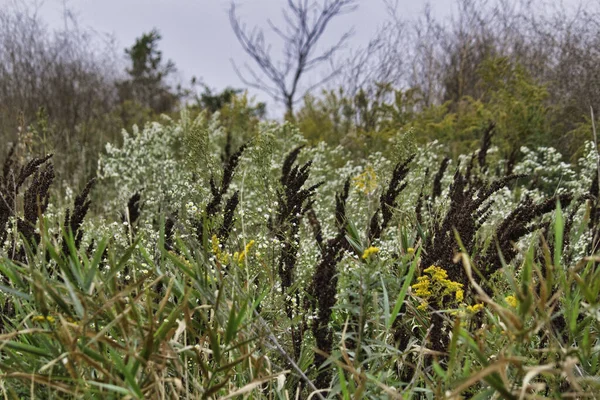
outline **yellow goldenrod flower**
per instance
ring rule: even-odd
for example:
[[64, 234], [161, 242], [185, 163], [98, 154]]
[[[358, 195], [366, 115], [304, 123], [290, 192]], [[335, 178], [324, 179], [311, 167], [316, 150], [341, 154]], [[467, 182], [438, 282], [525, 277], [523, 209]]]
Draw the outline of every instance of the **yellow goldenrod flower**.
[[353, 178], [354, 186], [359, 190], [365, 194], [368, 195], [374, 192], [378, 185], [377, 178], [373, 167], [369, 165], [365, 169], [363, 173]]
[[213, 254], [215, 254], [215, 255], [220, 252], [219, 241], [219, 240], [216, 234], [214, 234], [211, 239], [212, 249]]
[[483, 309], [484, 306], [483, 303], [478, 303], [478, 304], [467, 306], [467, 311], [473, 314], [474, 314], [478, 312]]
[[431, 282], [427, 276], [422, 276], [417, 278], [417, 283], [411, 286], [412, 289], [415, 290], [415, 295], [419, 297], [427, 297], [431, 295], [432, 293], [430, 289], [431, 283]]
[[222, 264], [227, 264], [229, 261], [229, 254], [226, 254], [228, 253], [222, 251], [221, 248], [220, 242], [217, 236], [218, 235], [213, 235], [211, 239], [212, 249], [213, 254], [214, 254], [218, 261]]
[[[439, 304], [445, 296], [453, 296], [456, 302], [459, 303], [464, 300], [464, 290], [462, 289], [463, 285], [461, 283], [452, 281], [448, 279], [447, 271], [442, 268], [432, 265], [424, 270], [424, 275], [417, 278], [417, 282], [411, 286], [416, 296], [421, 298], [421, 302], [426, 301], [432, 296], [435, 296]], [[418, 309], [425, 309], [426, 307], [421, 305]]]
[[505, 300], [508, 305], [514, 308], [516, 308], [518, 304], [518, 300], [517, 299], [514, 295], [510, 295], [510, 296], [505, 297]]
[[423, 272], [432, 276], [433, 279], [436, 280], [442, 281], [447, 279], [447, 273], [445, 269], [432, 265], [431, 266], [424, 270]]
[[50, 323], [54, 323], [55, 322], [55, 318], [51, 316], [47, 316], [39, 315], [38, 316], [34, 316], [31, 320], [34, 322], [42, 322], [46, 321]]
[[237, 252], [234, 256], [239, 264], [241, 264], [245, 259], [248, 253], [252, 247], [255, 243], [255, 241], [254, 240], [250, 240], [246, 245], [244, 250], [240, 253], [238, 254]]
[[362, 259], [366, 259], [365, 260], [371, 256], [372, 255], [376, 254], [381, 250], [377, 247], [375, 247], [371, 246], [365, 250], [362, 256]]

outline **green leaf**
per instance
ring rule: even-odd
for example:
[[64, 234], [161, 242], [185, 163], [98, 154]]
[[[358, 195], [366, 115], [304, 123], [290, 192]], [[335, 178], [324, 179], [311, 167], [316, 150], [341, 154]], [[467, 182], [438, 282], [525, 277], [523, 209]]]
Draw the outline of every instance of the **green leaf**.
[[67, 314], [68, 316], [73, 317], [73, 313], [71, 307], [55, 289], [52, 283], [46, 282], [44, 289], [49, 296], [55, 301], [63, 313]]
[[129, 261], [133, 253], [137, 247], [142, 238], [142, 235], [138, 235], [133, 243], [127, 249], [123, 255], [119, 260], [115, 269], [110, 271], [110, 272], [106, 279], [110, 279], [117, 272], [124, 268], [125, 264]]
[[346, 233], [345, 237], [348, 242], [354, 249], [358, 254], [363, 254], [364, 250], [364, 246], [361, 243], [360, 235], [357, 228], [353, 222], [349, 221], [347, 222], [346, 229], [347, 235]]
[[23, 281], [21, 277], [27, 269], [19, 268], [17, 267], [11, 262], [7, 260], [3, 260], [3, 262], [0, 262], [0, 273], [8, 277], [10, 281], [17, 286], [25, 288], [28, 288], [28, 285]]
[[[233, 324], [232, 321], [228, 321], [228, 324], [226, 334], [226, 343], [229, 343], [237, 334], [242, 323], [245, 318], [247, 310], [248, 303], [247, 299], [241, 306], [237, 315], [234, 319]], [[232, 303], [232, 305], [232, 311], [234, 308]]]
[[154, 343], [162, 343], [162, 342], [170, 330], [174, 327], [177, 322], [177, 318], [180, 314], [184, 307], [187, 302], [187, 298], [183, 298], [180, 305], [173, 309], [167, 318], [163, 322], [156, 331], [154, 335]]
[[88, 271], [85, 277], [83, 286], [83, 290], [87, 293], [89, 293], [93, 280], [97, 273], [99, 269], [99, 264], [101, 263], [104, 252], [108, 243], [108, 238], [103, 238], [99, 243], [96, 251], [92, 260]]
[[387, 323], [389, 323], [390, 317], [390, 309], [388, 293], [385, 284], [385, 280], [384, 282], [383, 276], [380, 276], [381, 283], [383, 294], [383, 303], [384, 320], [386, 324], [386, 328], [387, 327]]
[[340, 385], [343, 397], [344, 400], [351, 399], [350, 393], [349, 393], [348, 389], [347, 384], [343, 370], [341, 367], [338, 367], [338, 375], [340, 383]]
[[77, 314], [80, 319], [83, 319], [85, 313], [84, 308], [74, 288], [67, 278], [66, 280], [65, 274], [63, 274], [65, 286], [66, 286], [68, 291], [74, 307]]
[[0, 291], [4, 292], [5, 293], [14, 295], [14, 296], [22, 298], [28, 301], [32, 301], [34, 299], [28, 294], [9, 287], [2, 285], [0, 285]]
[[2, 342], [5, 347], [17, 351], [24, 352], [35, 355], [50, 358], [53, 356], [45, 349], [34, 346], [20, 342], [10, 341], [6, 341]]
[[[69, 256], [66, 261], [69, 267], [70, 274], [65, 273], [64, 276], [65, 280], [76, 281], [79, 288], [83, 288], [83, 282], [84, 280], [82, 274], [83, 270], [75, 243], [73, 237], [72, 233], [69, 233], [68, 237], [64, 238], [67, 242], [69, 250]], [[63, 272], [66, 272], [65, 266], [64, 262], [59, 264], [62, 268]]]
[[446, 376], [446, 371], [442, 368], [438, 362], [434, 360], [433, 363], [433, 368], [436, 373], [443, 379], [446, 380], [447, 374]]
[[563, 240], [564, 230], [564, 218], [561, 207], [560, 201], [558, 199], [557, 203], [555, 215], [554, 232], [555, 245], [554, 246], [554, 265], [559, 266], [561, 261], [562, 255]]
[[115, 392], [126, 395], [130, 395], [132, 394], [130, 390], [115, 385], [99, 382], [93, 381], [89, 381], [89, 380], [85, 383]]
[[129, 386], [134, 392], [138, 399], [142, 399], [144, 398], [143, 394], [139, 386], [136, 381], [135, 377], [123, 362], [120, 355], [115, 351], [111, 348], [108, 349], [111, 355], [111, 359], [114, 363], [114, 365], [124, 376], [126, 381]]
[[421, 252], [421, 248], [419, 248], [416, 253], [406, 276], [402, 287], [395, 304], [394, 308], [387, 321], [386, 325], [386, 329], [390, 329], [393, 323], [396, 319], [405, 300], [406, 295], [409, 287], [412, 282], [413, 276], [417, 266], [417, 261], [419, 260]]
[[170, 260], [189, 277], [195, 280], [196, 276], [196, 275], [193, 270], [192, 270], [186, 265], [176, 256], [170, 252], [166, 252], [166, 257]]

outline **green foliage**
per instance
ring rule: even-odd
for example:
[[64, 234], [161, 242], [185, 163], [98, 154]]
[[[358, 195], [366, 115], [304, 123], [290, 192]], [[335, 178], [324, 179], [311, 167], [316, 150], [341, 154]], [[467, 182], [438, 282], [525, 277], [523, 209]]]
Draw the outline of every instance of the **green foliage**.
[[[293, 125], [254, 122], [249, 105], [240, 98], [225, 106], [238, 111], [228, 115], [184, 110], [178, 120], [167, 119], [124, 133], [122, 145], [110, 145], [101, 159], [98, 187], [105, 201], [71, 234], [61, 221], [74, 221], [54, 198], [30, 231], [22, 223], [18, 229], [40, 235], [38, 240], [21, 241], [14, 230], [15, 215], [7, 218], [8, 241], [0, 249], [0, 303], [3, 308], [0, 365], [3, 389], [9, 396], [64, 397], [220, 397], [246, 395], [257, 397], [316, 396], [315, 389], [325, 389], [324, 397], [398, 398], [404, 396], [502, 396], [506, 398], [578, 394], [598, 389], [597, 312], [600, 288], [594, 252], [600, 207], [592, 194], [598, 152], [589, 142], [577, 165], [566, 164], [554, 148], [523, 149], [525, 159], [514, 166], [515, 172], [530, 174], [527, 180], [502, 180], [504, 162], [489, 144], [480, 148], [488, 158], [460, 155], [461, 167], [452, 163], [436, 177], [444, 145], [404, 143], [409, 131], [386, 142], [393, 151], [415, 152], [411, 163], [374, 152], [364, 160], [341, 148], [320, 143], [311, 147]], [[223, 160], [229, 130], [243, 134], [235, 125], [244, 117], [253, 128], [247, 150], [232, 146], [230, 158]], [[452, 128], [475, 126], [476, 117], [445, 121]], [[24, 249], [18, 262], [12, 256], [13, 242]], [[467, 215], [460, 214], [482, 197], [482, 203]], [[86, 201], [74, 199], [73, 217]], [[23, 187], [37, 187], [33, 174]], [[481, 103], [473, 101], [467, 105], [475, 111]], [[490, 275], [489, 264], [502, 266]], [[562, 195], [559, 207], [551, 196]], [[512, 235], [506, 252], [506, 232]], [[441, 192], [434, 195], [437, 179]], [[452, 232], [466, 233], [454, 239]]]
[[[57, 105], [27, 102], [19, 121], [19, 142], [7, 153], [0, 178], [0, 387], [7, 398], [417, 398], [579, 398], [599, 391], [600, 272], [597, 253], [600, 243], [600, 213], [597, 146], [590, 141], [593, 121], [570, 101], [556, 102], [552, 81], [542, 84], [524, 58], [500, 56], [493, 40], [451, 47], [447, 73], [441, 74], [444, 102], [436, 102], [431, 87], [396, 88], [386, 81], [348, 93], [342, 89], [304, 98], [304, 106], [284, 124], [264, 120], [266, 107], [234, 88], [215, 93], [207, 87], [176, 115], [185, 93], [168, 85], [174, 66], [159, 50], [160, 34], [154, 29], [125, 51], [131, 62], [125, 82], [106, 81], [96, 69], [75, 76], [83, 88], [105, 87], [98, 91], [58, 85]], [[77, 183], [96, 173], [79, 195], [54, 177], [78, 169]], [[48, 76], [41, 69], [31, 82], [63, 82], [67, 63]], [[113, 135], [124, 124], [122, 139]]]
[[[366, 147], [372, 150], [385, 150], [387, 140], [398, 132], [413, 132], [415, 142], [423, 144], [437, 140], [449, 146], [449, 154], [455, 158], [459, 155], [476, 149], [479, 143], [479, 132], [493, 120], [496, 125], [495, 140], [503, 156], [511, 159], [518, 156], [520, 146], [551, 146], [561, 149], [567, 157], [580, 154], [585, 139], [589, 139], [589, 125], [580, 123], [575, 130], [565, 131], [557, 115], [563, 115], [567, 110], [550, 105], [548, 89], [540, 84], [520, 65], [505, 57], [488, 57], [482, 61], [476, 71], [478, 97], [465, 96], [439, 104], [426, 104], [422, 95], [418, 89], [398, 90], [387, 84], [378, 84], [374, 90], [368, 93], [361, 88], [355, 96], [347, 97], [343, 90], [324, 92], [322, 98], [306, 97], [303, 108], [296, 114], [296, 122], [307, 139], [312, 143], [323, 141], [329, 144], [340, 144], [349, 150], [359, 154]], [[580, 120], [588, 118], [584, 114]]]
[[480, 67], [478, 72], [482, 79], [483, 97], [491, 111], [491, 119], [496, 123], [499, 137], [502, 142], [501, 146], [507, 154], [517, 150], [517, 146], [553, 146], [557, 144], [556, 133], [552, 128], [552, 109], [547, 105], [548, 93], [545, 87], [536, 83], [523, 67], [510, 62], [508, 58], [492, 58], [484, 61]]
[[201, 177], [207, 178], [212, 174], [216, 173], [218, 162], [217, 154], [214, 153], [210, 147], [211, 142], [209, 136], [210, 134], [222, 136], [222, 128], [216, 115], [208, 120], [205, 112], [202, 112], [192, 121], [188, 111], [184, 110], [181, 115], [181, 124], [183, 131], [183, 145], [188, 149], [187, 160], [188, 164], [193, 171], [200, 174]]
[[[383, 151], [388, 150], [387, 142], [400, 131], [408, 131], [408, 122], [412, 120], [419, 106], [420, 98], [418, 90], [394, 90], [389, 84], [377, 86], [375, 93], [371, 96], [361, 89], [353, 98], [346, 97], [342, 89], [335, 91], [325, 91], [322, 98], [315, 98], [308, 95], [304, 100], [304, 107], [299, 110], [295, 119], [295, 123], [310, 143], [316, 143], [323, 141], [331, 145], [340, 144], [353, 153], [365, 157], [368, 153], [366, 149], [373, 151]], [[407, 143], [414, 140], [407, 136], [405, 141], [408, 146], [415, 146]]]
[[330, 144], [340, 143], [346, 134], [350, 134], [350, 129], [353, 124], [352, 118], [354, 112], [348, 99], [344, 97], [343, 90], [341, 89], [337, 91], [327, 91], [323, 92], [323, 97], [319, 98], [308, 95], [304, 100], [304, 105], [298, 112], [295, 118], [295, 123], [309, 142], [314, 144], [319, 142], [324, 141]]
[[415, 135], [422, 143], [435, 139], [447, 145], [450, 151], [450, 155], [456, 158], [460, 154], [474, 150], [479, 143], [481, 130], [489, 123], [491, 116], [490, 112], [483, 103], [469, 97], [465, 97], [454, 104], [448, 102], [438, 106], [431, 106], [426, 108], [420, 113], [416, 115], [414, 121], [408, 124], [415, 130]]
[[162, 65], [162, 52], [158, 50], [158, 41], [161, 40], [161, 36], [157, 30], [153, 29], [150, 33], [143, 34], [140, 38], [136, 39], [136, 43], [130, 48], [124, 51], [131, 58], [132, 66], [127, 71], [133, 79], [145, 80], [155, 84], [160, 83], [170, 73], [174, 71], [174, 64], [169, 60], [166, 65]]
[[[266, 112], [266, 103], [260, 103], [250, 106], [246, 93], [241, 95], [244, 91], [240, 89], [236, 89], [229, 87], [224, 88], [221, 93], [214, 94], [212, 90], [208, 86], [204, 85], [204, 91], [195, 99], [198, 108], [205, 110], [212, 114], [212, 113], [221, 112], [229, 108], [232, 108], [245, 111], [248, 114], [244, 116], [248, 119], [251, 117], [263, 118]], [[239, 122], [242, 122], [241, 117]]]
[[[280, 371], [272, 374], [256, 340], [261, 328], [249, 318], [255, 308], [251, 299], [241, 293], [235, 280], [194, 268], [185, 257], [160, 249], [160, 263], [148, 259], [149, 250], [136, 243], [124, 254], [102, 256], [109, 240], [103, 240], [90, 258], [74, 250], [69, 254], [63, 254], [48, 241], [45, 249], [51, 256], [49, 261], [31, 254], [30, 265], [36, 269], [24, 268], [3, 259], [0, 265], [16, 298], [12, 300], [11, 333], [0, 336], [3, 348], [2, 367], [4, 393], [14, 396], [77, 398], [94, 398], [98, 396], [140, 398], [157, 397], [163, 392], [175, 396], [213, 396], [231, 393], [230, 387], [244, 388], [262, 385], [273, 388], [273, 380], [286, 372]], [[145, 255], [148, 265], [144, 273], [136, 269], [125, 281], [116, 277], [125, 275], [124, 268], [134, 251]], [[178, 251], [189, 252], [183, 246]], [[33, 298], [24, 294], [34, 292]]]
[[158, 48], [158, 43], [161, 39], [161, 34], [154, 28], [150, 33], [144, 34], [138, 38], [133, 46], [125, 51], [131, 62], [131, 67], [126, 70], [131, 79], [117, 83], [121, 102], [133, 100], [150, 109], [154, 113], [159, 114], [173, 111], [179, 100], [179, 93], [173, 93], [165, 80], [176, 70], [173, 61], [163, 62], [162, 53]]
[[205, 109], [211, 113], [214, 113], [220, 110], [227, 104], [231, 103], [233, 99], [243, 91], [240, 89], [236, 89], [228, 87], [224, 89], [221, 93], [213, 94], [212, 90], [209, 87], [205, 86], [204, 91], [197, 100], [197, 102], [200, 108]]

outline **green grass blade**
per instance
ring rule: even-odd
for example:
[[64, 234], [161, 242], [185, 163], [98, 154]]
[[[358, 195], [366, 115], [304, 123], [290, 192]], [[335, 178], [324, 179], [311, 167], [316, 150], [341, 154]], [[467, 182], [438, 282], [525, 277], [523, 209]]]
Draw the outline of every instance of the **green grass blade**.
[[23, 298], [24, 300], [31, 301], [33, 300], [32, 296], [30, 295], [15, 289], [8, 287], [4, 285], [0, 285], [0, 291], [9, 294], [13, 295], [17, 297]]
[[97, 249], [92, 260], [88, 271], [84, 279], [83, 290], [87, 293], [89, 293], [92, 283], [99, 269], [99, 264], [101, 263], [104, 252], [108, 243], [108, 238], [103, 238], [98, 245]]
[[389, 330], [396, 319], [401, 308], [404, 303], [408, 289], [411, 283], [417, 266], [417, 262], [420, 258], [421, 248], [419, 248], [412, 262], [400, 292], [397, 299], [393, 310], [386, 324], [386, 328]]
[[561, 262], [563, 246], [564, 226], [565, 223], [563, 213], [561, 207], [560, 201], [557, 201], [555, 216], [554, 231], [554, 265], [559, 266]]
[[94, 381], [86, 381], [86, 384], [90, 384], [90, 385], [94, 386], [114, 392], [119, 393], [125, 395], [131, 396], [132, 394], [130, 390], [115, 385]]
[[135, 377], [123, 362], [120, 355], [115, 351], [109, 347], [109, 351], [111, 355], [111, 361], [113, 361], [115, 366], [124, 376], [126, 381], [129, 386], [133, 391], [137, 397], [137, 398], [142, 399], [144, 398], [143, 394], [139, 386], [136, 381]]
[[11, 341], [7, 341], [2, 343], [5, 347], [13, 350], [27, 353], [39, 356], [50, 358], [53, 356], [45, 349], [31, 345], [20, 342]]
[[390, 311], [389, 298], [385, 283], [383, 276], [380, 276], [380, 278], [383, 294], [383, 306], [384, 320], [386, 324], [387, 328], [387, 324], [390, 320]]
[[[64, 281], [65, 285], [66, 286], [71, 299], [75, 310], [79, 318], [81, 319], [83, 318], [85, 313], [84, 308], [73, 286], [72, 285], [66, 277], [65, 277]], [[63, 277], [65, 276], [63, 273]]]
[[338, 375], [340, 383], [343, 399], [346, 400], [351, 398], [350, 393], [349, 393], [347, 384], [343, 370], [341, 367], [338, 367]]

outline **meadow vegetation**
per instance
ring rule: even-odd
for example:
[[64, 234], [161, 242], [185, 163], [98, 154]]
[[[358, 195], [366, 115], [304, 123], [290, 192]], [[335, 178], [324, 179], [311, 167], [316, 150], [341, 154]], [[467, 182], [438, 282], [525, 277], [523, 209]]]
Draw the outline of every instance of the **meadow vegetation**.
[[[360, 88], [335, 88], [305, 97], [301, 106], [282, 121], [266, 120], [265, 107], [237, 89], [199, 94], [169, 86], [164, 79], [175, 67], [161, 58], [158, 31], [143, 35], [127, 52], [131, 62], [127, 78], [116, 79], [102, 87], [116, 96], [106, 109], [91, 104], [91, 119], [74, 121], [73, 142], [58, 141], [68, 129], [62, 115], [37, 98], [6, 89], [18, 68], [0, 69], [0, 100], [21, 110], [19, 126], [6, 122], [0, 164], [0, 392], [5, 399], [35, 398], [280, 399], [368, 398], [485, 399], [594, 398], [600, 389], [600, 175], [594, 114], [577, 95], [578, 85], [553, 80], [566, 64], [588, 63], [598, 55], [591, 50], [584, 60], [540, 57], [531, 34], [516, 53], [499, 44], [502, 30], [463, 32], [460, 19], [443, 26], [457, 34], [454, 46], [440, 47], [434, 36], [428, 38], [430, 46], [466, 57], [453, 72], [463, 77], [437, 77], [438, 96], [418, 79], [407, 89], [398, 81], [367, 77]], [[556, 30], [554, 43], [569, 45], [572, 54], [593, 43], [577, 23], [568, 44]], [[77, 158], [71, 158], [95, 131], [107, 133]], [[484, 34], [494, 51], [481, 53], [477, 34]], [[26, 14], [0, 14], [17, 25]], [[463, 1], [463, 18], [476, 10]], [[549, 25], [536, 25], [545, 41]], [[363, 49], [373, 59], [379, 53], [372, 48]], [[372, 43], [399, 43], [378, 37]], [[14, 103], [21, 96], [32, 104]], [[590, 72], [588, 86], [597, 85]], [[113, 129], [125, 125], [119, 137]]]

